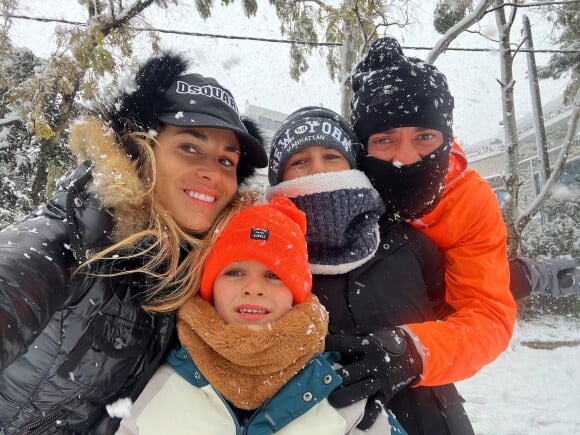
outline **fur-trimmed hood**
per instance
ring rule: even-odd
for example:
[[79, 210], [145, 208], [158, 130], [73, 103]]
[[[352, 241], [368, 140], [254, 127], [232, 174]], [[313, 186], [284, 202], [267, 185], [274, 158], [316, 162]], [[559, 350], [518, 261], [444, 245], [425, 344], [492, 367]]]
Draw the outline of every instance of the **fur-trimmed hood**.
[[130, 235], [147, 228], [151, 214], [151, 197], [150, 190], [143, 182], [137, 171], [136, 165], [128, 156], [124, 150], [115, 140], [115, 133], [102, 120], [96, 117], [86, 117], [72, 125], [69, 142], [69, 146], [79, 162], [89, 160], [93, 162], [92, 179], [88, 187], [88, 191], [95, 195], [102, 207], [112, 211], [115, 225], [113, 236], [113, 241], [119, 241]]

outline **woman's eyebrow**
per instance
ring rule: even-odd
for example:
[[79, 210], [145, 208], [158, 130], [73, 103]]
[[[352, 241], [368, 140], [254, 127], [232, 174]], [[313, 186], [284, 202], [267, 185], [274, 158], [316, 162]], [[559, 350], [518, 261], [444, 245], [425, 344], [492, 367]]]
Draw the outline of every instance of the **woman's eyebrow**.
[[234, 152], [240, 154], [241, 152], [241, 145], [231, 144], [225, 147], [225, 150], [229, 152]]
[[185, 128], [184, 129], [179, 131], [178, 134], [183, 134], [192, 136], [199, 139], [203, 141], [207, 141], [208, 139], [207, 135], [201, 130], [197, 129]]

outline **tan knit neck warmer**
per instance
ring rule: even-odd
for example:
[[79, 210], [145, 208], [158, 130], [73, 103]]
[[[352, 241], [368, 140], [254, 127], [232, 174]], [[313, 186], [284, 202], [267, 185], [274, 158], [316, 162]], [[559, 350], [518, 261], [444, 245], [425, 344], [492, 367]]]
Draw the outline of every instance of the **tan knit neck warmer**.
[[211, 304], [196, 296], [189, 299], [178, 312], [177, 328], [180, 341], [186, 348], [202, 374], [225, 399], [240, 409], [253, 410], [270, 398], [290, 379], [303, 368], [314, 355], [323, 351], [328, 324], [328, 314], [315, 296], [311, 294], [306, 301], [295, 306], [279, 320], [267, 328], [257, 331], [249, 329], [245, 325], [225, 324]]

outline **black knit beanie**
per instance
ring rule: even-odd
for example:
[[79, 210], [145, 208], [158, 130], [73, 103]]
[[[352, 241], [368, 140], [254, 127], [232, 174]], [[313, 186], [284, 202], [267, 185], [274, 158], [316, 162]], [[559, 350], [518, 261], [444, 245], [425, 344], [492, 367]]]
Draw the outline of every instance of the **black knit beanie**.
[[360, 146], [354, 132], [346, 120], [334, 111], [321, 107], [309, 106], [298, 110], [289, 115], [276, 132], [273, 138], [270, 153], [268, 176], [270, 185], [274, 186], [282, 181], [284, 169], [289, 157], [307, 147], [321, 145], [332, 148], [340, 152], [349, 163], [351, 169], [355, 168]]
[[371, 134], [398, 127], [414, 126], [438, 130], [447, 138], [452, 137], [452, 131], [454, 100], [449, 91], [446, 77], [433, 66], [419, 59], [405, 56], [397, 40], [389, 37], [384, 37], [374, 42], [364, 60], [357, 65], [352, 80], [354, 95], [351, 101], [351, 123], [361, 142], [365, 143]]

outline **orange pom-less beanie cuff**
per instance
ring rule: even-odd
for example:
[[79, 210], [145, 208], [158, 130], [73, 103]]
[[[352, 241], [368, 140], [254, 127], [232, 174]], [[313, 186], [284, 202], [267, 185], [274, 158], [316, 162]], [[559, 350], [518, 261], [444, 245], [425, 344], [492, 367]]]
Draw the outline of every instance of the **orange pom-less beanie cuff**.
[[252, 260], [260, 262], [277, 275], [292, 292], [294, 305], [303, 302], [311, 292], [312, 278], [309, 268], [306, 241], [305, 242], [306, 222], [305, 216], [288, 198], [278, 197], [267, 203], [246, 207], [237, 214], [222, 231], [207, 257], [201, 281], [200, 296], [211, 303], [215, 279], [225, 266], [235, 261]]

